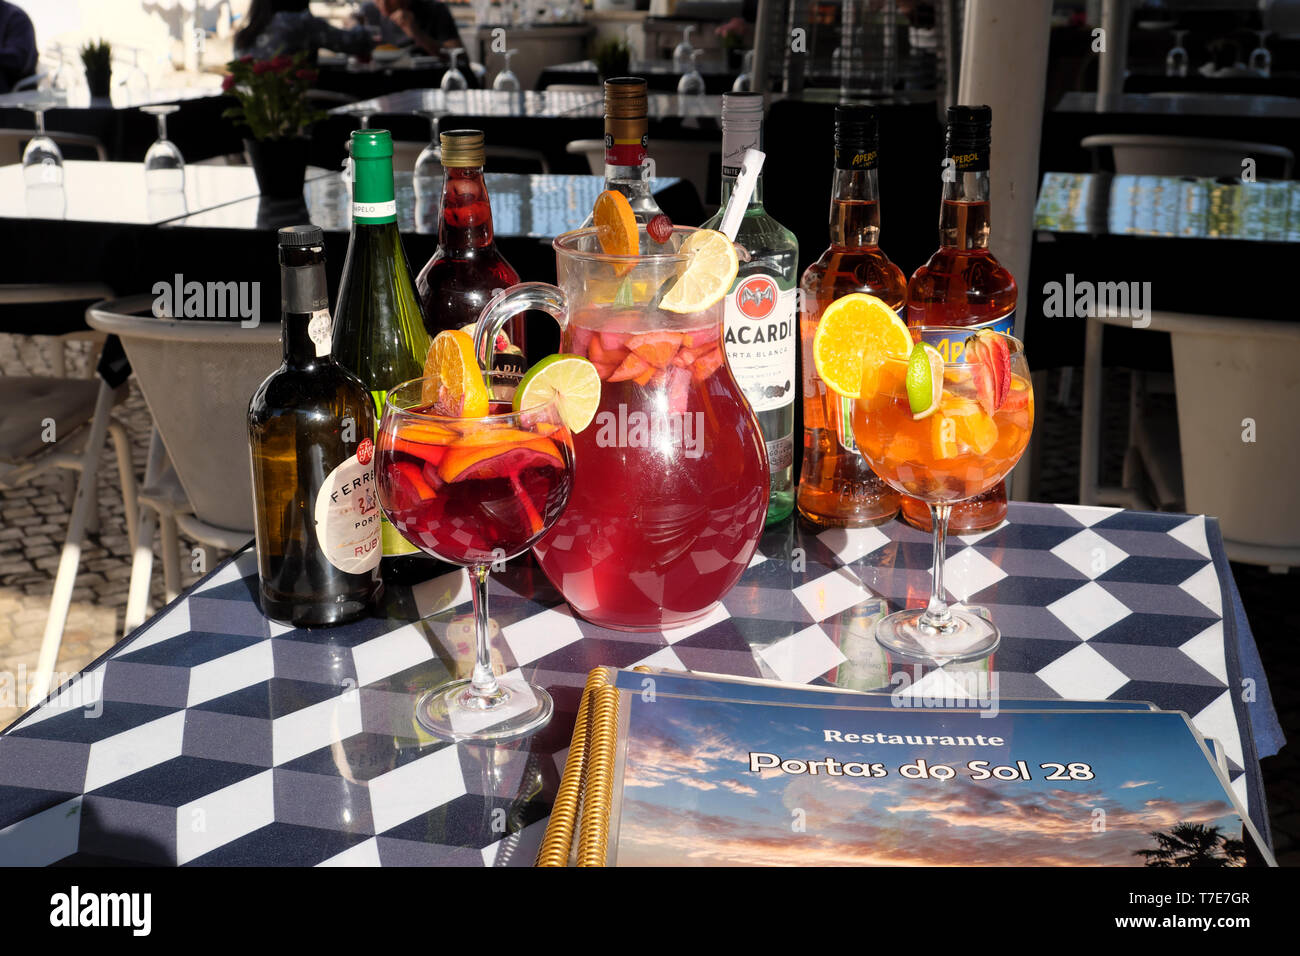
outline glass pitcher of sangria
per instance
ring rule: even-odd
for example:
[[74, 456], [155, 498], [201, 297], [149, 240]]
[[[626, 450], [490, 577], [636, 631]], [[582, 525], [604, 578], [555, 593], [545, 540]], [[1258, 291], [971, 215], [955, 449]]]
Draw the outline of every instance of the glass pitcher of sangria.
[[646, 225], [640, 225], [637, 248], [657, 250], [655, 255], [613, 255], [601, 251], [596, 228], [578, 229], [555, 238], [558, 287], [533, 281], [516, 285], [495, 296], [479, 318], [474, 344], [482, 362], [505, 321], [525, 310], [542, 310], [556, 318], [562, 329], [560, 352], [586, 356], [596, 365], [601, 381], [600, 405], [590, 425], [574, 437], [575, 473], [568, 509], [532, 550], [545, 573], [578, 615], [598, 625], [625, 630], [664, 630], [706, 617], [748, 566], [764, 526], [769, 486], [767, 454], [756, 419], [728, 366], [721, 338], [724, 298], [691, 307], [694, 278], [689, 267], [695, 256], [682, 248], [694, 229], [675, 226], [666, 242], [647, 242]]

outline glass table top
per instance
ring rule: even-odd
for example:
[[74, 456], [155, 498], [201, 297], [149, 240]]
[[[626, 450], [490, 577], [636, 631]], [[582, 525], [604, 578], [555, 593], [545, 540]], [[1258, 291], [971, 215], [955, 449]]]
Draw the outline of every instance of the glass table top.
[[1263, 181], [1252, 183], [1169, 176], [1046, 172], [1035, 209], [1035, 229], [1047, 232], [1281, 242], [1300, 242], [1300, 183], [1293, 181]]

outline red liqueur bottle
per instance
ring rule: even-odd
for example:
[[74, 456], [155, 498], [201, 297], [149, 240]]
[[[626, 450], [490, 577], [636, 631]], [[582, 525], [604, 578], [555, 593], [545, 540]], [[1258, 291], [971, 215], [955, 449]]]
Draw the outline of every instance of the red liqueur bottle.
[[[483, 173], [485, 156], [484, 133], [476, 130], [454, 130], [440, 134], [441, 160], [445, 172], [437, 249], [416, 279], [416, 289], [430, 335], [450, 328], [471, 331], [482, 310], [495, 293], [520, 282], [518, 274], [495, 245], [491, 207]], [[524, 374], [525, 317], [522, 312], [508, 321], [497, 343], [493, 369]]]

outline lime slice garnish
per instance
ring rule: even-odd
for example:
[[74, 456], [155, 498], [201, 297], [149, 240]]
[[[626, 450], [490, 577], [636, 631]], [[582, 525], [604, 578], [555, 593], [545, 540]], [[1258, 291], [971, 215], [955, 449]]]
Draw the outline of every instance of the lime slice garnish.
[[588, 426], [596, 413], [600, 401], [601, 383], [599, 374], [593, 363], [583, 357], [566, 354], [553, 354], [540, 360], [524, 375], [516, 389], [513, 401], [513, 411], [518, 411], [547, 403], [554, 399], [560, 416], [565, 426], [576, 434]]
[[938, 351], [926, 343], [920, 342], [915, 345], [910, 355], [906, 377], [906, 385], [909, 402], [914, 420], [924, 419], [932, 414], [939, 406], [943, 395], [944, 360]]

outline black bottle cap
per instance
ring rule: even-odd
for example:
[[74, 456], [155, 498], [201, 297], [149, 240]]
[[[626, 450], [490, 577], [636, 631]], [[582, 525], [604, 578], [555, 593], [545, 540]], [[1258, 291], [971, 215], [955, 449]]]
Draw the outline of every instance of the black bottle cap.
[[876, 168], [879, 148], [879, 130], [877, 113], [873, 108], [864, 106], [836, 106], [835, 111], [835, 166], [840, 169], [867, 170]]
[[318, 226], [309, 224], [291, 226], [280, 228], [277, 233], [278, 242], [281, 247], [295, 248], [302, 247], [318, 246], [323, 244], [323, 229]]
[[986, 105], [958, 105], [947, 108], [946, 155], [953, 160], [957, 172], [988, 171], [991, 137], [990, 133], [992, 117], [991, 108]]

